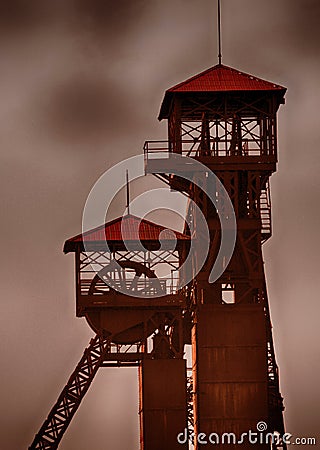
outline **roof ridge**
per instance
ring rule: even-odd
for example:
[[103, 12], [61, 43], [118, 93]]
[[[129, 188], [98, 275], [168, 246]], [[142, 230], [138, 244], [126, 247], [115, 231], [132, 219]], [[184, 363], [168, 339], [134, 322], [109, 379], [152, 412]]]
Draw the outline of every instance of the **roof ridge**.
[[188, 82], [190, 82], [199, 77], [204, 75], [208, 72], [209, 72], [219, 66], [220, 67], [228, 67], [221, 64], [222, 65], [216, 65], [209, 68], [199, 73], [194, 75], [187, 79], [168, 89], [167, 88], [166, 92], [170, 92], [178, 88]]

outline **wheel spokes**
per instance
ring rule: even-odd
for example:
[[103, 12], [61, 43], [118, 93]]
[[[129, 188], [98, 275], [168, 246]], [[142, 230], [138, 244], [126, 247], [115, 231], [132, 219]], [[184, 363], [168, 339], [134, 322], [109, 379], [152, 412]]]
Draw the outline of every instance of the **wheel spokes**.
[[138, 296], [164, 294], [163, 287], [153, 271], [140, 263], [133, 261], [121, 261], [112, 262], [106, 267], [101, 270], [96, 275], [92, 281], [89, 291], [90, 294], [107, 294], [111, 291], [119, 291], [124, 294], [136, 293]]

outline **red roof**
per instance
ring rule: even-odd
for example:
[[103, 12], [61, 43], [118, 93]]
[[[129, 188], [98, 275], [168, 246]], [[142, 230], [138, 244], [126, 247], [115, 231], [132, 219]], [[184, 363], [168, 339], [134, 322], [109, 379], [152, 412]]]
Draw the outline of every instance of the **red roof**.
[[231, 91], [263, 90], [284, 90], [285, 88], [276, 84], [256, 77], [224, 65], [216, 65], [188, 79], [169, 89], [167, 92], [186, 92]]
[[[170, 230], [167, 228], [144, 219], [142, 219], [133, 215], [126, 215], [84, 233], [71, 238], [66, 241], [64, 247], [64, 252], [66, 253], [76, 251], [76, 249], [83, 246], [84, 241], [87, 249], [88, 247], [97, 248], [99, 244], [108, 241], [108, 243], [117, 242], [130, 241], [155, 242], [159, 245], [159, 238], [161, 232], [161, 240], [168, 241], [174, 241], [173, 233], [178, 241], [185, 240], [190, 240], [189, 236], [186, 235], [174, 230]], [[137, 229], [140, 232], [137, 234]]]
[[165, 96], [161, 109], [159, 118], [160, 120], [165, 117], [165, 111], [168, 99], [173, 93], [196, 92], [218, 92], [241, 91], [282, 91], [283, 95], [286, 89], [286, 88], [271, 82], [259, 78], [224, 65], [216, 65], [186, 80], [167, 90]]

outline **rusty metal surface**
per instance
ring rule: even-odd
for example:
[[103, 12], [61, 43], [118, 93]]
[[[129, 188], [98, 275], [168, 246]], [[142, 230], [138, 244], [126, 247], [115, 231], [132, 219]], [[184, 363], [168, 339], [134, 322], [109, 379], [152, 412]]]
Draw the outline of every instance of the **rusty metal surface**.
[[[226, 432], [232, 432], [240, 437], [242, 432], [256, 431], [256, 426], [259, 421], [268, 419], [268, 393], [266, 341], [266, 322], [262, 305], [254, 305], [203, 305], [196, 314], [196, 320], [197, 324], [193, 336], [193, 344], [195, 349], [193, 365], [197, 406], [195, 417], [196, 431], [209, 434], [215, 432], [221, 436]], [[216, 448], [224, 448], [217, 445]]]
[[186, 372], [186, 363], [184, 359], [146, 359], [142, 361], [140, 369], [140, 422], [142, 438], [141, 450], [187, 450], [187, 445], [180, 444], [177, 440], [177, 435], [182, 432], [187, 427]]
[[133, 343], [146, 340], [159, 326], [159, 321], [168, 322], [174, 318], [179, 321], [182, 315], [182, 310], [179, 308], [165, 309], [163, 308], [158, 310], [154, 309], [132, 309], [128, 310], [110, 309], [106, 310], [104, 309], [88, 312], [85, 315], [89, 325], [95, 333], [105, 333], [113, 335], [114, 342], [125, 343]]
[[178, 307], [182, 308], [185, 307], [186, 300], [184, 295], [180, 294], [165, 295], [165, 296], [148, 299], [130, 296], [123, 294], [115, 294], [113, 293], [108, 296], [106, 295], [101, 299], [97, 300], [97, 296], [91, 295], [84, 295], [79, 298], [79, 307], [84, 306], [88, 308], [107, 308], [122, 309], [122, 314], [125, 314], [123, 308], [136, 309], [148, 309]]

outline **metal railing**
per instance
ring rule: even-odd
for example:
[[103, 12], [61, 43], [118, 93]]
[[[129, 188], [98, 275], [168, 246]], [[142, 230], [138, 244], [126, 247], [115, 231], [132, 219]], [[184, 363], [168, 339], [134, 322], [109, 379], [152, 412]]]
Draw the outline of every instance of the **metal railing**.
[[92, 279], [80, 279], [80, 294], [84, 296], [91, 294], [97, 296], [114, 294], [114, 291], [118, 291], [122, 292], [125, 291], [136, 292], [140, 295], [147, 295], [159, 293], [168, 295], [172, 294], [176, 294], [179, 288], [179, 279], [175, 277], [169, 277], [164, 279], [152, 278], [143, 278], [136, 280], [131, 279], [113, 280], [108, 284], [102, 280], [95, 283], [94, 289], [91, 289]]
[[227, 138], [219, 140], [211, 139], [205, 142], [206, 146], [200, 139], [195, 138], [195, 139], [180, 140], [175, 142], [171, 142], [167, 140], [157, 140], [145, 141], [143, 149], [144, 150], [145, 160], [156, 158], [168, 158], [170, 153], [178, 153], [182, 155], [194, 158], [210, 156], [213, 157], [232, 157], [236, 156], [247, 157], [259, 156], [264, 157], [275, 157], [274, 149], [262, 148], [264, 147], [258, 145], [256, 139], [245, 139], [241, 141], [241, 144], [234, 144], [234, 142], [231, 138]]

